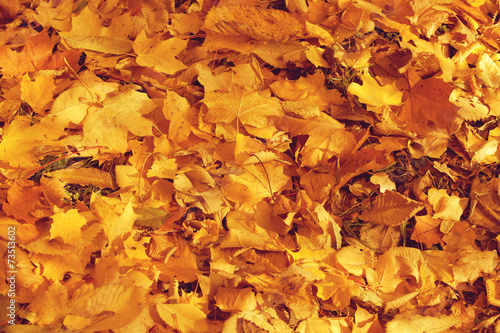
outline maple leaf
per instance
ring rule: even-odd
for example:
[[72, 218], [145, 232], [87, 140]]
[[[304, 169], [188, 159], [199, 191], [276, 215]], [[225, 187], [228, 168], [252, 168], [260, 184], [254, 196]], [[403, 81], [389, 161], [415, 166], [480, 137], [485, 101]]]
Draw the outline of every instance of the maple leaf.
[[128, 40], [128, 36], [131, 32], [132, 28], [131, 19], [129, 14], [125, 14], [114, 18], [109, 26], [104, 26], [98, 13], [93, 12], [89, 6], [87, 6], [76, 16], [72, 17], [72, 27], [70, 31], [60, 31], [60, 35], [64, 44], [70, 48], [79, 49], [81, 48], [93, 51], [108, 53], [125, 53], [132, 50], [132, 41]]
[[449, 134], [454, 133], [458, 128], [459, 121], [456, 116], [459, 108], [453, 104], [446, 98], [441, 98], [445, 96], [449, 97], [452, 91], [451, 87], [443, 81], [435, 78], [430, 78], [425, 80], [419, 80], [410, 91], [409, 99], [406, 103], [402, 105], [398, 118], [410, 125], [411, 130], [419, 134], [424, 135], [430, 131], [429, 122], [433, 123], [436, 127], [444, 130]]
[[[113, 243], [114, 240], [118, 238], [122, 238], [126, 233], [131, 231], [134, 223], [138, 215], [134, 213], [131, 201], [125, 206], [113, 199], [100, 197], [93, 197], [92, 204], [93, 208], [100, 218], [103, 225], [106, 231], [107, 236], [110, 243]], [[123, 208], [120, 214], [115, 210], [119, 207]]]
[[435, 212], [433, 218], [447, 219], [454, 220], [459, 220], [462, 214], [468, 203], [468, 198], [460, 198], [456, 196], [451, 196], [447, 195], [446, 190], [442, 189], [438, 190], [433, 188], [428, 191], [429, 201], [432, 205]]
[[[196, 280], [199, 272], [196, 260], [197, 259], [190, 248], [188, 243], [182, 238], [177, 235], [171, 235], [163, 238], [155, 238], [155, 245], [163, 248], [164, 256], [167, 255], [164, 260], [164, 263], [156, 263], [157, 267], [161, 270], [160, 277], [162, 280], [167, 281], [174, 277], [181, 282], [191, 282]], [[158, 251], [161, 249], [155, 249]]]
[[129, 90], [104, 100], [101, 107], [88, 107], [88, 113], [83, 122], [84, 142], [89, 142], [91, 146], [96, 144], [106, 146], [112, 151], [123, 152], [127, 149], [127, 135], [129, 131], [136, 135], [152, 135], [153, 122], [142, 116], [152, 111], [155, 107], [154, 102], [149, 99], [146, 94], [140, 93], [130, 88]]
[[60, 211], [52, 216], [53, 222], [50, 229], [51, 239], [58, 237], [64, 242], [68, 244], [72, 244], [76, 245], [80, 241], [82, 236], [81, 227], [88, 222], [80, 215], [76, 209], [72, 209], [64, 213]]
[[337, 176], [338, 179], [334, 189], [339, 188], [349, 181], [353, 177], [369, 170], [378, 170], [390, 164], [390, 162], [387, 158], [381, 151], [369, 148], [370, 147], [364, 147], [358, 151], [351, 153], [346, 161], [342, 164]]
[[485, 274], [491, 274], [499, 261], [496, 251], [480, 251], [475, 249], [471, 246], [465, 246], [453, 254], [451, 258], [453, 264], [451, 266], [454, 277], [454, 283], [457, 284], [463, 282], [470, 282], [474, 281]]
[[85, 100], [90, 101], [95, 97], [86, 87], [73, 87], [61, 93], [54, 101], [49, 114], [42, 119], [41, 123], [56, 129], [60, 129], [61, 130], [67, 127], [69, 127], [70, 122], [76, 125], [80, 125], [80, 124], [87, 114], [88, 104], [84, 103]]
[[[257, 164], [249, 164], [242, 167], [243, 174], [239, 175], [235, 175], [231, 174], [224, 178], [222, 190], [229, 200], [243, 205], [243, 207], [251, 207], [263, 199], [268, 197], [272, 197], [275, 192], [279, 192], [286, 184], [288, 180], [284, 173], [284, 167], [283, 163], [277, 162], [267, 162], [263, 165]], [[271, 173], [267, 172], [268, 169]]]
[[[244, 92], [238, 93], [214, 93], [206, 93], [203, 103], [208, 107], [208, 111], [204, 117], [207, 122], [221, 124], [220, 132], [225, 139], [229, 141], [244, 128], [247, 132], [253, 135], [264, 138], [271, 138], [277, 131], [274, 127], [270, 119], [271, 116], [279, 116], [283, 114], [279, 101], [275, 98], [269, 97], [269, 92], [256, 93], [258, 92], [248, 93]], [[229, 128], [224, 126], [229, 123], [232, 131], [228, 132]], [[243, 126], [240, 130], [241, 124]]]
[[[21, 323], [50, 330], [142, 332], [160, 330], [187, 332], [227, 331], [334, 332], [410, 332], [491, 329], [497, 316], [476, 323], [476, 312], [500, 304], [497, 273], [498, 255], [490, 246], [498, 241], [500, 200], [495, 164], [500, 158], [498, 124], [500, 68], [498, 61], [500, 30], [494, 23], [495, 5], [483, 0], [455, 0], [452, 4], [417, 1], [395, 5], [372, 1], [340, 2], [293, 0], [260, 4], [253, 0], [189, 1], [90, 1], [50, 0], [26, 5], [21, 1], [0, 0], [0, 20], [4, 23], [0, 37], [0, 173], [0, 251], [6, 259], [11, 255], [11, 228], [16, 227], [16, 303], [30, 304], [18, 314]], [[95, 191], [89, 200], [70, 201], [67, 183], [106, 187], [116, 192]], [[460, 299], [449, 305], [464, 286], [479, 297], [472, 308]], [[0, 278], [8, 278], [7, 262], [1, 262]], [[2, 285], [3, 303], [9, 302], [7, 283]], [[411, 239], [430, 249], [423, 251], [406, 240]], [[226, 315], [214, 317], [213, 306]], [[416, 215], [425, 206], [426, 215]]]
[[78, 61], [80, 56], [80, 52], [76, 50], [70, 50], [53, 54], [54, 43], [50, 38], [46, 30], [28, 38], [21, 52], [17, 52], [13, 50], [7, 45], [0, 46], [0, 66], [4, 75], [16, 75], [39, 70], [58, 70], [69, 67], [75, 71], [79, 69]]
[[18, 219], [23, 220], [29, 223], [35, 223], [37, 219], [32, 213], [40, 204], [39, 199], [40, 194], [43, 190], [43, 186], [32, 186], [26, 187], [14, 182], [14, 185], [9, 189], [7, 197], [8, 203], [3, 203], [3, 211], [9, 215], [13, 216]]
[[387, 190], [390, 190], [395, 191], [396, 189], [394, 182], [392, 182], [386, 173], [378, 172], [373, 175], [370, 179], [372, 183], [380, 186], [380, 192], [383, 193]]
[[300, 151], [302, 155], [302, 165], [311, 167], [325, 165], [333, 156], [337, 157], [342, 161], [346, 160], [353, 150], [356, 144], [356, 140], [353, 134], [345, 130], [342, 124], [321, 112], [318, 117], [314, 117], [310, 119], [305, 120], [288, 117], [284, 117], [281, 124], [282, 128], [289, 130], [293, 136], [304, 135], [310, 135], [303, 147]]
[[441, 220], [427, 215], [425, 216], [415, 216], [416, 222], [415, 228], [411, 238], [412, 239], [418, 242], [424, 243], [428, 248], [435, 244], [442, 243], [442, 238], [443, 234], [440, 232], [439, 227]]
[[360, 231], [360, 239], [373, 248], [382, 251], [386, 251], [395, 246], [399, 243], [402, 237], [401, 232], [401, 228], [398, 226], [388, 226], [380, 224], [370, 224], [362, 227]]
[[134, 50], [138, 56], [137, 63], [142, 66], [149, 67], [161, 72], [168, 74], [173, 74], [186, 68], [186, 67], [181, 61], [176, 58], [180, 52], [184, 50], [188, 42], [189, 41], [175, 37], [164, 40], [162, 40], [160, 35], [157, 35], [153, 38], [148, 38], [143, 30], [137, 37], [134, 42], [133, 45]]
[[53, 93], [56, 87], [54, 83], [54, 78], [50, 75], [43, 75], [43, 71], [38, 72], [42, 75], [37, 76], [33, 82], [28, 75], [24, 75], [21, 85], [21, 93], [23, 98], [32, 108], [36, 113], [40, 113], [45, 110], [45, 108], [53, 99]]
[[189, 135], [197, 130], [193, 125], [197, 123], [197, 120], [193, 112], [191, 112], [191, 107], [187, 100], [174, 92], [170, 92], [167, 96], [164, 103], [162, 111], [166, 119], [170, 121], [168, 132], [169, 137], [177, 146], [181, 145], [184, 146], [188, 145]]
[[224, 311], [235, 312], [241, 311], [244, 312], [250, 312], [255, 310], [257, 306], [255, 295], [250, 288], [246, 288], [242, 289], [238, 288], [229, 288], [219, 287], [215, 296], [216, 303], [217, 307]]
[[365, 71], [360, 75], [363, 82], [362, 86], [356, 83], [351, 83], [348, 88], [348, 91], [352, 94], [357, 96], [360, 102], [377, 107], [381, 107], [385, 105], [401, 105], [403, 94], [395, 85], [387, 84], [389, 85], [380, 86], [377, 82], [369, 73]]
[[63, 132], [38, 124], [31, 126], [31, 120], [21, 117], [19, 117], [4, 127], [3, 139], [0, 143], [0, 160], [11, 165], [14, 168], [18, 167], [29, 168], [39, 165], [38, 160], [34, 154], [35, 149], [40, 145], [52, 142], [61, 136]]
[[35, 315], [34, 321], [40, 325], [49, 326], [47, 325], [56, 326], [61, 326], [64, 318], [69, 312], [70, 305], [68, 301], [70, 297], [68, 290], [58, 280], [48, 287], [48, 289], [41, 292], [34, 298], [30, 304], [28, 309], [34, 313]]

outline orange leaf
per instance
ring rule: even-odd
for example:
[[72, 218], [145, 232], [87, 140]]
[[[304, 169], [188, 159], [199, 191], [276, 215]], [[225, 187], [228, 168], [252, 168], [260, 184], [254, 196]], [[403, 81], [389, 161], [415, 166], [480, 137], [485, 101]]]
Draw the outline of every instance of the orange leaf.
[[429, 215], [424, 216], [415, 216], [416, 222], [414, 231], [412, 234], [411, 239], [424, 244], [429, 248], [433, 245], [438, 243], [442, 244], [442, 240], [443, 234], [439, 230], [441, 220], [433, 218]]
[[8, 203], [3, 203], [3, 210], [9, 215], [21, 220], [23, 220], [29, 223], [36, 223], [37, 218], [30, 214], [40, 204], [39, 199], [43, 189], [43, 186], [37, 186], [25, 187], [16, 182], [12, 186], [9, 190], [7, 197]]
[[263, 9], [252, 6], [237, 5], [233, 6], [221, 6], [212, 8], [207, 15], [203, 25], [203, 29], [223, 35], [247, 36], [257, 40], [274, 40], [285, 41], [292, 39], [303, 38], [306, 34], [306, 26], [304, 22], [288, 13], [280, 10]]
[[393, 191], [386, 191], [377, 197], [374, 202], [372, 210], [359, 216], [361, 220], [368, 222], [390, 226], [396, 226], [403, 223], [413, 216], [425, 206], [420, 203]]

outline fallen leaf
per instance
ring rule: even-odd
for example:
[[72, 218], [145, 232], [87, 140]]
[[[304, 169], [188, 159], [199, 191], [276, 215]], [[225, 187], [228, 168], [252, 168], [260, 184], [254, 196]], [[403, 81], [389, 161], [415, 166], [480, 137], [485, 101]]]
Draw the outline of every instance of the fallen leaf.
[[410, 199], [394, 191], [387, 191], [378, 195], [373, 204], [373, 208], [369, 212], [361, 214], [359, 217], [363, 221], [390, 226], [398, 226], [405, 222], [423, 208], [424, 206], [420, 203]]
[[366, 70], [361, 76], [364, 85], [360, 85], [356, 83], [352, 83], [349, 85], [348, 90], [351, 94], [356, 95], [361, 103], [364, 103], [372, 106], [381, 107], [385, 105], [401, 105], [403, 94], [395, 85], [388, 85], [380, 86], [377, 82]]

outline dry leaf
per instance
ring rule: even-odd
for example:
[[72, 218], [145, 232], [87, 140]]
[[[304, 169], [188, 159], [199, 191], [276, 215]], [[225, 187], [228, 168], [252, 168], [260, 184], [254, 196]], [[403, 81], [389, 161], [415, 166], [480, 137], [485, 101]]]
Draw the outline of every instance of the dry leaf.
[[422, 204], [408, 198], [394, 191], [386, 191], [378, 196], [373, 203], [373, 207], [369, 212], [361, 214], [359, 218], [365, 221], [377, 224], [381, 224], [389, 226], [397, 226], [405, 222], [424, 207]]

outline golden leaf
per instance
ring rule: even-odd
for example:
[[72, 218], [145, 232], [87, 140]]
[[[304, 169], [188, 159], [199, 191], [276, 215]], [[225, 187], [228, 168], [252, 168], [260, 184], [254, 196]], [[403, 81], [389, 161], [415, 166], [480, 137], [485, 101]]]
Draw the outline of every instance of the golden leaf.
[[448, 196], [446, 189], [441, 189], [431, 188], [428, 193], [429, 201], [432, 205], [435, 213], [434, 212], [433, 218], [454, 220], [458, 221], [463, 213], [464, 210], [467, 206], [468, 202], [468, 198], [460, 198], [457, 196]]
[[381, 107], [385, 105], [401, 105], [403, 93], [394, 85], [390, 84], [382, 86], [366, 71], [360, 76], [363, 82], [363, 86], [356, 83], [351, 83], [348, 88], [348, 91], [352, 94], [357, 96], [360, 102], [377, 107]]
[[71, 209], [66, 212], [59, 212], [55, 214], [51, 217], [53, 221], [50, 229], [51, 239], [59, 237], [64, 243], [77, 245], [82, 239], [82, 234], [81, 229], [87, 222], [84, 217], [81, 216], [76, 209]]
[[138, 56], [137, 63], [142, 66], [146, 66], [167, 74], [173, 74], [186, 68], [186, 67], [181, 61], [176, 58], [181, 51], [183, 51], [189, 41], [174, 37], [163, 41], [158, 34], [153, 38], [147, 38], [145, 31], [142, 31], [133, 43], [133, 47]]

